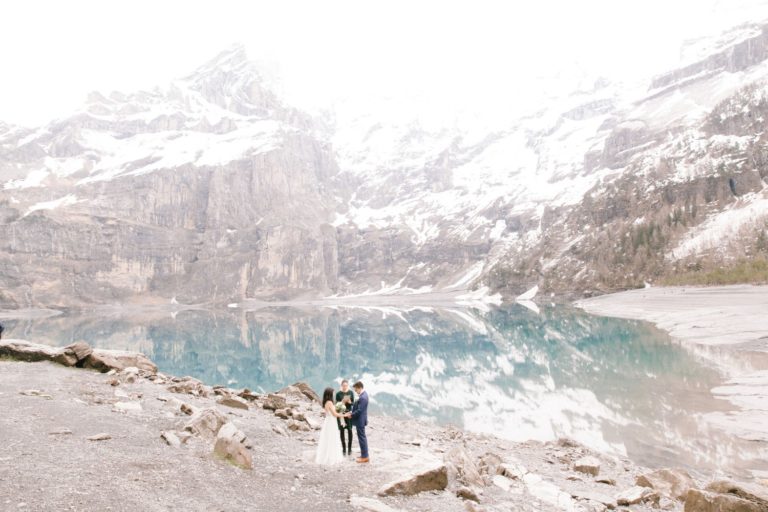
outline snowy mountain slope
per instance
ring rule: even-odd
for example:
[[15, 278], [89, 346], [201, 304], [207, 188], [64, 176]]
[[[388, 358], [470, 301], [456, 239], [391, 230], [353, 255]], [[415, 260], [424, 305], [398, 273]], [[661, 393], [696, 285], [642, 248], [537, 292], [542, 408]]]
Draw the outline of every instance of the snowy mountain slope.
[[10, 304], [76, 304], [81, 302], [173, 298], [186, 302], [286, 293], [290, 290], [327, 290], [336, 277], [333, 229], [325, 223], [333, 217], [327, 200], [322, 194], [322, 182], [337, 171], [328, 143], [317, 137], [308, 117], [287, 106], [262, 86], [256, 67], [248, 61], [242, 48], [236, 46], [167, 89], [131, 94], [92, 95], [81, 111], [35, 130], [15, 132], [3, 138], [0, 202], [0, 253], [4, 262], [2, 300]]
[[768, 107], [768, 39], [764, 25], [742, 26], [713, 42], [697, 41], [694, 60], [663, 76], [632, 84], [613, 83], [575, 71], [570, 76], [542, 79], [537, 95], [523, 101], [512, 96], [492, 108], [446, 109], [429, 97], [340, 101], [326, 118], [312, 117], [286, 104], [242, 47], [234, 47], [166, 88], [129, 94], [91, 95], [82, 110], [33, 130], [0, 124], [0, 302], [13, 306], [140, 300], [195, 302], [314, 296], [373, 296], [444, 291], [478, 300], [500, 291], [513, 297], [538, 284], [543, 293], [617, 289], [664, 277], [693, 264], [699, 269], [758, 253], [766, 215], [768, 152], [764, 131]]

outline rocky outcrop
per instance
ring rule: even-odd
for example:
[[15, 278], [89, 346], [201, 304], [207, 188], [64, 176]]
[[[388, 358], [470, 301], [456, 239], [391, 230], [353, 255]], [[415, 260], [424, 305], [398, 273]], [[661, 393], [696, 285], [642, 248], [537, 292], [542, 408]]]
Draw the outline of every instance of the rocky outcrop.
[[51, 361], [68, 366], [78, 366], [97, 370], [101, 372], [118, 371], [131, 367], [152, 373], [157, 373], [157, 366], [143, 354], [135, 352], [100, 349], [92, 349], [86, 342], [80, 342], [61, 348], [33, 343], [23, 340], [9, 340], [0, 341], [0, 355], [22, 361]]

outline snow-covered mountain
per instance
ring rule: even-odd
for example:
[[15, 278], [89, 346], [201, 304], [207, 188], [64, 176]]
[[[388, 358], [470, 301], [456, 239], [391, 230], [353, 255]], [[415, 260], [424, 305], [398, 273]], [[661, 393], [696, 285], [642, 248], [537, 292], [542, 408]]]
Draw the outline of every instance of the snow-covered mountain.
[[682, 67], [640, 83], [622, 84], [591, 76], [543, 81], [538, 95], [499, 103], [493, 111], [443, 109], [430, 97], [343, 100], [322, 116], [312, 116], [288, 105], [273, 89], [271, 81], [238, 45], [165, 88], [130, 94], [92, 94], [80, 111], [33, 130], [0, 123], [0, 301], [4, 306], [67, 305], [109, 301], [222, 302], [258, 298], [472, 291], [478, 297], [499, 291], [515, 295], [536, 284], [544, 291], [569, 292], [632, 286], [690, 268], [704, 269], [766, 250], [768, 152], [764, 132], [768, 103], [768, 32], [765, 25], [751, 24], [691, 45]]

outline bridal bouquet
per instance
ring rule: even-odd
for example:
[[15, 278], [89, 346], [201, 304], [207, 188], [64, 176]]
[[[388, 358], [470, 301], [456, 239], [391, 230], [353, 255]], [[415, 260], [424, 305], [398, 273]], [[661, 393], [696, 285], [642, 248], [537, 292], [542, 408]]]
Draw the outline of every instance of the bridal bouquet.
[[[337, 412], [337, 413], [342, 414], [346, 412], [346, 406], [344, 402], [340, 401], [335, 404], [335, 408]], [[346, 425], [345, 420], [344, 418], [339, 418], [340, 423], [343, 427], [344, 426]]]

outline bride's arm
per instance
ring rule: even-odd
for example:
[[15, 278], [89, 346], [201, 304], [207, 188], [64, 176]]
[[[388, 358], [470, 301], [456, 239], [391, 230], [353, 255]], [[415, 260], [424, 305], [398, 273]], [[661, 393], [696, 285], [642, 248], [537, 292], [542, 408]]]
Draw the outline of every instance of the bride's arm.
[[325, 410], [330, 413], [335, 417], [340, 418], [343, 416], [335, 411], [335, 407], [331, 401], [327, 401], [325, 405]]

